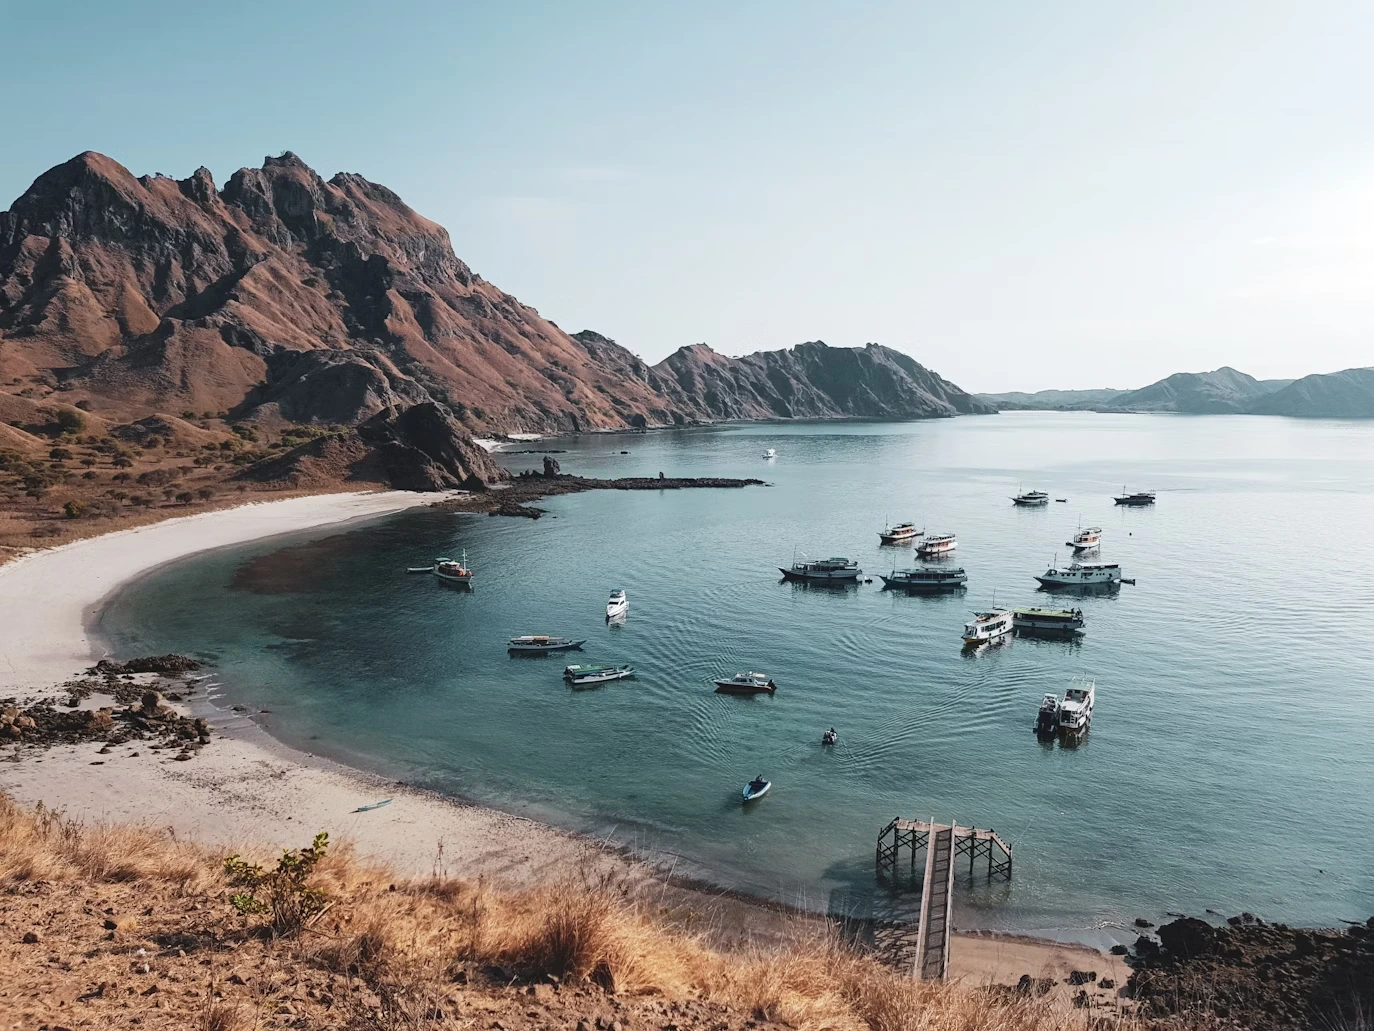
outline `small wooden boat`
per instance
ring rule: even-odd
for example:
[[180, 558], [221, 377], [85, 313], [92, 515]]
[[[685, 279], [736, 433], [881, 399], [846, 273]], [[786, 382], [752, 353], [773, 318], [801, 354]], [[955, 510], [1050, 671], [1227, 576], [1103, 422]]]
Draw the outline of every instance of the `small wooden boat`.
[[767, 780], [761, 774], [744, 786], [742, 793], [742, 802], [746, 804], [760, 799], [771, 790], [771, 782]]
[[509, 639], [508, 650], [514, 652], [547, 653], [553, 651], [580, 649], [586, 642], [585, 640], [574, 640], [563, 637], [546, 635], [525, 635]]
[[765, 693], [772, 694], [776, 692], [776, 686], [773, 680], [765, 674], [752, 672], [738, 673], [732, 678], [715, 680], [716, 688], [716, 693], [741, 694], [756, 694]]
[[358, 807], [352, 812], [359, 813], [373, 811], [389, 805], [392, 800], [387, 799], [378, 802]]
[[605, 667], [569, 676], [565, 674], [565, 678], [573, 688], [586, 688], [633, 676], [635, 671], [627, 665], [615, 667]]

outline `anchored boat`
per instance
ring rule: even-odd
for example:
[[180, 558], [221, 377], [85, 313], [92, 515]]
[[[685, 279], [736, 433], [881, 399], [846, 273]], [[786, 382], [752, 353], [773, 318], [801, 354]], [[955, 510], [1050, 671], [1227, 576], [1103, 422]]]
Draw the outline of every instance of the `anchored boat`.
[[739, 694], [759, 694], [763, 693], [774, 694], [777, 690], [774, 682], [767, 674], [751, 672], [739, 673], [728, 679], [718, 679], [714, 681], [716, 685], [716, 693]]
[[1033, 490], [1033, 491], [1021, 493], [1011, 498], [1014, 504], [1023, 507], [1038, 507], [1047, 505], [1049, 501], [1049, 496], [1047, 492]]
[[912, 522], [905, 522], [886, 527], [879, 535], [881, 543], [887, 545], [895, 545], [909, 543], [922, 534], [923, 530], [918, 530]]
[[766, 448], [761, 456], [766, 459], [772, 459], [776, 457], [776, 450], [773, 448]]
[[861, 573], [857, 562], [844, 557], [833, 557], [812, 561], [803, 560], [794, 562], [790, 568], [779, 567], [784, 578], [790, 580], [811, 583], [843, 584], [856, 582]]
[[585, 688], [633, 676], [635, 671], [628, 665], [604, 667], [577, 672], [570, 675], [565, 671], [564, 677], [573, 688]]
[[1067, 734], [1078, 734], [1086, 731], [1091, 723], [1095, 701], [1095, 681], [1085, 678], [1080, 678], [1066, 692], [1060, 705], [1059, 726], [1060, 731]]
[[1080, 528], [1066, 544], [1076, 551], [1081, 551], [1094, 549], [1100, 546], [1103, 530], [1099, 527], [1090, 527], [1088, 528]]
[[585, 640], [574, 640], [559, 636], [543, 635], [525, 635], [511, 638], [508, 643], [508, 650], [514, 652], [545, 653], [556, 651], [579, 649], [585, 644]]
[[1020, 632], [1071, 635], [1080, 633], [1085, 622], [1082, 609], [1064, 609], [1058, 610], [1031, 608], [1013, 609], [1013, 627]]
[[1115, 563], [1095, 562], [1082, 563], [1074, 561], [1064, 568], [1050, 567], [1044, 575], [1035, 577], [1044, 588], [1051, 589], [1096, 586], [1121, 583], [1123, 579], [1119, 564]]
[[895, 570], [889, 575], [879, 575], [887, 589], [904, 589], [908, 591], [932, 591], [953, 590], [965, 587], [968, 577], [963, 567], [952, 568], [930, 567], [924, 566], [912, 569]]
[[626, 615], [628, 611], [628, 600], [624, 590], [613, 590], [610, 594], [606, 609], [606, 617], [608, 621], [614, 618]]
[[922, 557], [936, 557], [948, 554], [957, 548], [957, 541], [956, 534], [935, 534], [927, 536], [917, 545], [916, 554]]
[[1154, 505], [1156, 501], [1156, 492], [1143, 492], [1127, 493], [1124, 485], [1122, 494], [1114, 497], [1114, 503], [1119, 506], [1138, 507]]
[[963, 639], [966, 645], [974, 646], [992, 641], [1011, 633], [1013, 629], [1013, 616], [1009, 610], [992, 610], [976, 613], [974, 618], [964, 626]]
[[1058, 732], [1060, 715], [1060, 699], [1055, 693], [1045, 693], [1042, 698], [1035, 726], [1036, 734], [1042, 736], [1051, 736]]

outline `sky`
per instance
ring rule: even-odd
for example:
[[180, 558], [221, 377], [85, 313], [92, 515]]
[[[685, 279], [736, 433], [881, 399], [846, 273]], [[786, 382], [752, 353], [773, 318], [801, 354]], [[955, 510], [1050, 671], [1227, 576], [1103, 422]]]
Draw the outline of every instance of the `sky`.
[[875, 341], [904, 351], [969, 390], [1136, 387], [1171, 373], [1230, 365], [1264, 379], [1374, 365], [1374, 4], [1341, 0], [918, 2], [549, 3], [418, 0], [208, 4], [0, 1], [0, 207], [7, 207], [42, 171], [89, 148], [112, 156], [134, 172], [185, 176], [205, 164], [221, 185], [234, 170], [289, 148], [326, 177], [347, 170], [392, 187], [416, 210], [447, 227], [460, 258], [567, 330], [597, 329], [651, 362], [695, 341], [734, 355], [817, 339], [847, 347]]

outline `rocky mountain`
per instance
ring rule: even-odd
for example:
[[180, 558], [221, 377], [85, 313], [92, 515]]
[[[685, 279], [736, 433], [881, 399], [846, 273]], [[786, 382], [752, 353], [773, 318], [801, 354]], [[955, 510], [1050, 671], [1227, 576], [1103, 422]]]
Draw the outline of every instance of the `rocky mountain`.
[[978, 394], [977, 397], [995, 406], [1000, 410], [1090, 410], [1110, 404], [1113, 399], [1128, 392], [1117, 388], [1062, 390], [1050, 389], [1033, 392], [1009, 392], [994, 394]]
[[1311, 375], [1295, 381], [1256, 400], [1250, 409], [1253, 413], [1304, 417], [1361, 418], [1374, 418], [1374, 368], [1355, 368], [1329, 374]]
[[1253, 377], [1227, 366], [1213, 371], [1201, 373], [1178, 373], [1137, 390], [1119, 394], [1104, 406], [1114, 411], [1171, 412], [1198, 414], [1236, 413], [1247, 411], [1255, 400], [1269, 392], [1269, 388]]
[[674, 408], [699, 421], [770, 419], [878, 418], [901, 419], [992, 413], [996, 407], [957, 387], [904, 354], [876, 344], [853, 348], [838, 348], [816, 341], [777, 351], [759, 352], [737, 359], [718, 354], [703, 343], [681, 348], [650, 370], [648, 384], [668, 398]]

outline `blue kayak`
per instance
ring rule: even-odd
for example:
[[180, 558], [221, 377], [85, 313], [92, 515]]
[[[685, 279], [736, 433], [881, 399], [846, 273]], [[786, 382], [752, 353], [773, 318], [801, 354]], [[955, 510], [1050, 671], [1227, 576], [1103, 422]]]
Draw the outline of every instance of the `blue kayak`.
[[770, 781], [765, 780], [761, 775], [744, 786], [742, 793], [742, 803], [748, 803], [756, 800], [768, 793], [772, 786]]

